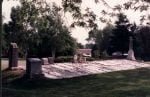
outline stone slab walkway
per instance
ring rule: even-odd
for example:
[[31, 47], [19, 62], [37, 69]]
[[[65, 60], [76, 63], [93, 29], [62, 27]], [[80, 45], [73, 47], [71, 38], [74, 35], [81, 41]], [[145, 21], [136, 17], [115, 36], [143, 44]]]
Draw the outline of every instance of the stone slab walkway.
[[43, 65], [42, 68], [43, 73], [45, 76], [46, 77], [53, 79], [71, 78], [74, 77], [88, 75], [92, 74], [96, 74], [110, 72], [116, 71], [127, 70], [139, 68], [146, 67], [150, 68], [150, 64], [142, 63], [134, 61], [126, 60], [127, 59], [119, 60], [116, 59], [112, 60], [96, 61], [84, 63], [56, 63], [52, 65]]

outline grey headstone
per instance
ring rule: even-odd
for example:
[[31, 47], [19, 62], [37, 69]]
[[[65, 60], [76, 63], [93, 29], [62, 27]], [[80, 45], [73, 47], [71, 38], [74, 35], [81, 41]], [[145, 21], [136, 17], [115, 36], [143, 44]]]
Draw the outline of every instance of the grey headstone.
[[48, 60], [49, 64], [53, 64], [54, 62], [54, 58], [52, 57], [48, 57]]
[[30, 78], [34, 77], [34, 75], [41, 75], [42, 73], [42, 63], [40, 59], [38, 58], [28, 58], [26, 64], [26, 75]]
[[9, 68], [17, 67], [18, 65], [18, 47], [16, 43], [12, 43], [10, 44], [9, 53]]

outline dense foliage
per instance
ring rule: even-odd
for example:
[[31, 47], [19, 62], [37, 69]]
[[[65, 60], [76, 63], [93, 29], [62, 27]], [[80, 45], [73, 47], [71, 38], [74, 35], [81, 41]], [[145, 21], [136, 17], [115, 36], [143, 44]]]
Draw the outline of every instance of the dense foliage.
[[128, 52], [129, 46], [129, 35], [130, 37], [129, 27], [130, 25], [128, 20], [125, 15], [121, 14], [119, 14], [118, 17], [118, 19], [115, 23], [115, 27], [112, 32], [112, 35], [110, 37], [110, 41], [108, 51], [111, 55], [113, 52], [121, 52], [123, 54]]
[[[73, 18], [76, 20], [72, 23], [71, 27], [77, 26], [88, 27], [93, 28], [98, 26], [98, 21], [99, 21], [103, 23], [113, 23], [112, 20], [116, 17], [117, 17], [120, 12], [125, 12], [129, 10], [135, 12], [142, 12], [147, 11], [148, 13], [150, 6], [150, 1], [148, 0], [128, 0], [122, 4], [119, 4], [114, 6], [110, 6], [109, 3], [108, 4], [106, 0], [93, 0], [97, 6], [95, 6], [95, 8], [99, 8], [99, 6], [105, 6], [98, 10], [102, 11], [97, 15], [92, 9], [88, 7], [83, 11], [82, 7], [81, 7], [84, 1], [82, 0], [62, 0], [62, 2], [63, 8], [65, 12], [67, 11], [71, 13]], [[141, 23], [142, 24], [143, 24], [145, 20], [148, 25], [150, 24], [150, 15], [148, 14], [141, 14], [139, 20]], [[108, 17], [110, 18], [107, 18]]]
[[150, 60], [150, 26], [141, 26], [143, 27], [139, 27], [139, 31], [138, 29], [136, 35], [137, 48], [135, 49], [136, 53], [137, 56], [141, 57], [141, 58], [146, 60]]
[[[71, 37], [68, 28], [65, 26], [61, 16], [60, 9], [67, 13], [67, 11], [71, 13], [75, 21], [71, 25], [71, 27], [77, 26], [88, 27], [92, 29], [89, 33], [88, 41], [91, 40], [95, 42], [95, 45], [91, 44], [85, 45], [89, 48], [94, 48], [96, 51], [93, 50], [98, 56], [102, 54], [106, 54], [106, 52], [110, 54], [116, 51], [119, 51], [125, 54], [128, 50], [128, 39], [130, 32], [134, 32], [134, 30], [129, 30], [130, 26], [128, 21], [125, 16], [119, 13], [126, 10], [131, 10], [143, 12], [149, 10], [149, 0], [136, 0], [128, 1], [121, 5], [117, 5], [113, 7], [109, 6], [109, 4], [104, 0], [92, 0], [97, 4], [102, 4], [110, 10], [110, 11], [103, 10], [98, 17], [90, 8], [85, 9], [85, 14], [81, 10], [82, 0], [62, 0], [62, 8], [56, 6], [55, 3], [52, 7], [44, 0], [20, 0], [22, 7], [12, 8], [11, 18], [12, 20], [8, 24], [4, 24], [3, 42], [2, 46], [3, 54], [7, 53], [9, 42], [16, 42], [19, 46], [20, 52], [20, 56], [25, 56], [27, 51], [32, 55], [47, 56], [52, 55], [50, 56], [55, 56], [55, 54], [60, 55], [69, 55], [73, 53], [76, 46], [75, 40]], [[141, 34], [136, 34], [138, 35], [133, 35], [135, 42], [135, 52], [137, 52], [143, 48], [148, 48], [147, 43], [148, 40], [142, 41], [140, 40], [145, 39], [149, 38], [139, 38]], [[142, 26], [145, 20], [148, 26], [150, 18], [149, 14], [143, 14], [140, 19]], [[100, 21], [109, 25], [105, 28], [103, 30], [99, 30], [97, 21]], [[114, 24], [116, 24], [114, 29], [110, 24], [112, 24], [110, 20], [117, 16], [119, 20]], [[142, 54], [137, 54], [138, 56], [142, 55], [146, 56], [149, 54], [143, 54], [144, 50], [143, 50]], [[83, 46], [79, 44], [76, 45], [80, 47], [78, 48], [83, 48]], [[109, 15], [110, 19], [104, 19]], [[144, 33], [142, 34], [146, 37]], [[143, 42], [145, 43], [143, 47]]]
[[[53, 6], [48, 5], [46, 2], [33, 0], [34, 1], [21, 0], [21, 6], [15, 7], [17, 8], [12, 8], [11, 16], [11, 20], [8, 24], [4, 24], [4, 28], [5, 32], [4, 34], [6, 43], [7, 43], [6, 47], [8, 48], [9, 43], [11, 42], [15, 42], [18, 43], [20, 56], [25, 56], [25, 55], [28, 51], [28, 57], [34, 56], [38, 57], [47, 56], [51, 56], [55, 57], [55, 54], [61, 55], [72, 55], [76, 46], [76, 44], [75, 39], [72, 38], [68, 29], [64, 24], [62, 20], [61, 16], [59, 13], [60, 9], [54, 3]], [[6, 49], [4, 50], [5, 52], [6, 50]]]

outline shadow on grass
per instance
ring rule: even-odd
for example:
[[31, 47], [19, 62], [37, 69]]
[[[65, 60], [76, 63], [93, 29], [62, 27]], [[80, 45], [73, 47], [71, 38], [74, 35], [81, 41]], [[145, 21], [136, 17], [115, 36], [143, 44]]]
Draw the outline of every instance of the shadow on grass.
[[3, 94], [8, 96], [3, 96], [6, 97], [146, 97], [150, 96], [150, 69], [148, 68], [143, 68], [141, 69], [131, 70], [125, 71], [121, 71], [109, 73], [92, 75], [85, 76], [72, 78], [70, 79], [60, 79], [56, 80], [45, 78], [46, 77], [31, 79], [26, 79], [23, 75], [24, 72], [21, 72], [17, 77], [13, 78], [13, 76], [10, 76], [3, 80], [13, 79], [14, 80], [8, 81], [2, 85], [6, 88], [2, 89], [4, 90]]

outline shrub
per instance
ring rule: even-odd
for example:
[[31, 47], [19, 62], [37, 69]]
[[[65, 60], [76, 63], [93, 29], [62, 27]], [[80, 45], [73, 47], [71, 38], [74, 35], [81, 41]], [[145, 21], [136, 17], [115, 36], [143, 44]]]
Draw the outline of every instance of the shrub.
[[57, 63], [72, 62], [73, 61], [73, 57], [71, 56], [62, 56], [55, 58], [54, 62]]
[[87, 57], [86, 60], [87, 61], [94, 61], [95, 59], [91, 57]]

